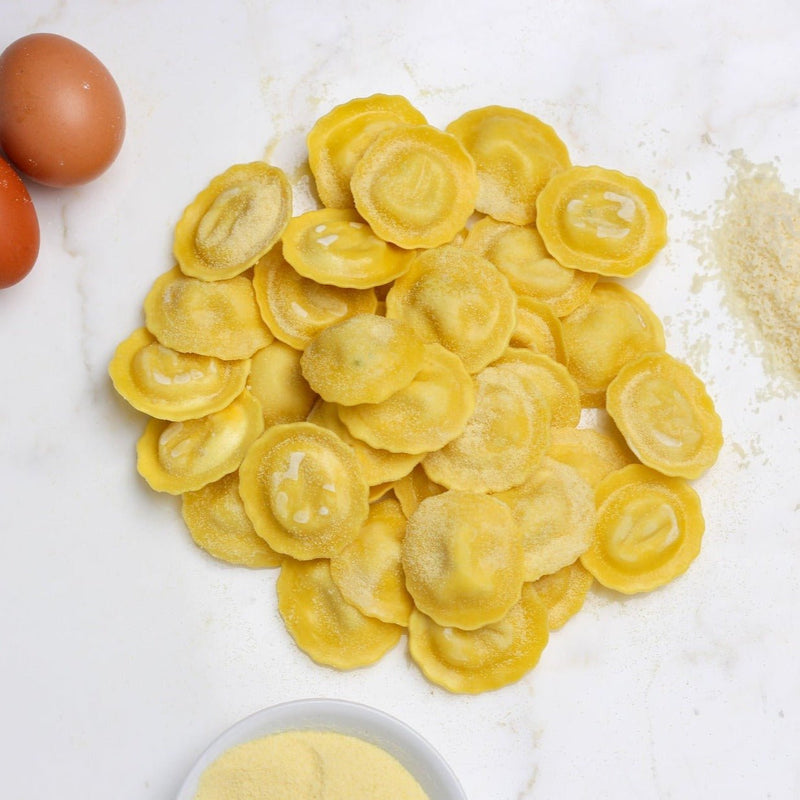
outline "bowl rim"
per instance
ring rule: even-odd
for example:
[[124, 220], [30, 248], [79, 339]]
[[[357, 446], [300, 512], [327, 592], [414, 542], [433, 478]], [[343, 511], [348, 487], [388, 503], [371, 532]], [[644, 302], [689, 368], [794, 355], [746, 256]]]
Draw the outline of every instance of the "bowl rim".
[[463, 787], [452, 769], [430, 742], [406, 723], [384, 711], [356, 701], [321, 697], [285, 701], [258, 710], [240, 719], [217, 736], [201, 753], [185, 778], [176, 796], [176, 800], [194, 800], [200, 776], [209, 765], [225, 751], [239, 744], [279, 732], [293, 730], [326, 730], [353, 736], [378, 746], [395, 758], [417, 781], [430, 800], [467, 800]]

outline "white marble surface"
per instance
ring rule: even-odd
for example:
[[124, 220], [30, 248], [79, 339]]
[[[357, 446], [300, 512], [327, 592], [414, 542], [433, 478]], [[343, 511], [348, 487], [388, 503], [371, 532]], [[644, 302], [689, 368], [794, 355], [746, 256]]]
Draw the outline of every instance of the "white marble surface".
[[[115, 75], [128, 105], [128, 137], [115, 167], [93, 184], [61, 192], [30, 186], [43, 229], [40, 259], [29, 279], [0, 295], [0, 772], [3, 798], [97, 798], [170, 800], [199, 750], [227, 725], [262, 706], [305, 696], [359, 699], [401, 717], [433, 742], [457, 771], [471, 800], [724, 798], [800, 798], [800, 637], [798, 587], [800, 569], [799, 390], [766, 374], [737, 321], [724, 307], [720, 285], [694, 245], [731, 174], [727, 157], [738, 148], [754, 163], [777, 160], [787, 187], [800, 187], [800, 7], [795, 0], [685, 0], [512, 2], [233, 0], [224, 3], [148, 0], [3, 0], [1, 46], [31, 31], [52, 31], [72, 37], [94, 51]], [[664, 318], [669, 352], [690, 360], [705, 379], [725, 422], [727, 441], [716, 466], [698, 484], [708, 524], [702, 553], [687, 575], [660, 591], [630, 599], [593, 592], [582, 612], [552, 638], [537, 669], [515, 686], [477, 697], [453, 696], [423, 681], [400, 646], [375, 667], [345, 674], [315, 666], [290, 643], [276, 613], [273, 572], [250, 572], [213, 562], [190, 543], [173, 499], [150, 492], [135, 472], [134, 449], [143, 420], [114, 395], [106, 371], [113, 348], [142, 320], [141, 303], [153, 279], [170, 266], [171, 230], [182, 209], [210, 178], [234, 162], [266, 157], [300, 180], [305, 133], [316, 118], [338, 102], [379, 91], [404, 94], [439, 126], [471, 108], [493, 103], [520, 107], [551, 123], [565, 140], [576, 163], [597, 163], [639, 176], [657, 191], [669, 213], [671, 244], [635, 287]], [[296, 211], [308, 202], [301, 186]]]

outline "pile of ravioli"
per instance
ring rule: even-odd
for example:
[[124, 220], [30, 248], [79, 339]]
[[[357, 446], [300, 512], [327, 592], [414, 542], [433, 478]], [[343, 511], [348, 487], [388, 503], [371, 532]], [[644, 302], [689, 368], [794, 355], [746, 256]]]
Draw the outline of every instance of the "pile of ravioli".
[[293, 216], [292, 188], [283, 170], [263, 162], [237, 164], [212, 179], [185, 210], [175, 229], [174, 266], [155, 281], [144, 302], [145, 324], [119, 345], [108, 369], [118, 393], [149, 418], [137, 446], [137, 470], [154, 490], [182, 496], [182, 515], [195, 542], [217, 559], [254, 568], [277, 568], [278, 609], [292, 639], [314, 662], [345, 670], [373, 664], [407, 636], [409, 656], [429, 680], [455, 693], [478, 693], [513, 683], [535, 666], [551, 633], [580, 609], [593, 582], [629, 595], [656, 589], [684, 572], [699, 552], [705, 522], [693, 482], [714, 463], [722, 444], [721, 423], [710, 396], [691, 367], [667, 354], [661, 320], [623, 281], [649, 264], [666, 242], [666, 216], [653, 192], [636, 178], [598, 166], [575, 166], [555, 130], [528, 112], [496, 105], [469, 111], [443, 129], [433, 126], [404, 97], [378, 94], [340, 104], [316, 122], [307, 137], [309, 166], [320, 202], [319, 208]]

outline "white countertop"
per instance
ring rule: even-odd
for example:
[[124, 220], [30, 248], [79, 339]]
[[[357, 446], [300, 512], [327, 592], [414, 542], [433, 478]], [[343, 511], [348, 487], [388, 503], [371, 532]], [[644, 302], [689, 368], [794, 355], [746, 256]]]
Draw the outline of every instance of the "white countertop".
[[[0, 710], [0, 795], [17, 800], [100, 798], [170, 800], [200, 750], [228, 724], [264, 706], [300, 697], [339, 697], [366, 702], [403, 719], [432, 741], [458, 773], [471, 800], [725, 798], [800, 798], [800, 603], [799, 389], [765, 372], [739, 320], [728, 311], [716, 270], [693, 244], [706, 228], [732, 174], [729, 155], [739, 148], [752, 163], [775, 162], [788, 188], [800, 187], [800, 7], [795, 0], [511, 2], [232, 0], [224, 3], [76, 0], [4, 0], [1, 47], [34, 30], [61, 33], [91, 49], [114, 74], [126, 101], [129, 130], [118, 162], [96, 182], [70, 191], [30, 186], [43, 231], [39, 262], [25, 282], [0, 293]], [[664, 320], [668, 351], [689, 361], [706, 382], [725, 424], [726, 444], [715, 467], [697, 483], [708, 525], [701, 554], [686, 575], [653, 594], [625, 598], [594, 590], [579, 615], [553, 635], [536, 669], [514, 686], [475, 697], [451, 695], [424, 681], [401, 645], [375, 667], [344, 673], [316, 666], [289, 640], [276, 610], [275, 572], [238, 569], [213, 561], [190, 542], [174, 498], [153, 493], [136, 473], [134, 448], [144, 420], [113, 393], [106, 369], [116, 344], [142, 323], [142, 299], [155, 278], [171, 266], [172, 229], [184, 207], [212, 177], [234, 163], [266, 157], [301, 182], [305, 132], [336, 103], [376, 92], [404, 94], [437, 126], [488, 103], [519, 107], [555, 126], [576, 164], [596, 163], [635, 175], [656, 190], [669, 215], [670, 243], [651, 268], [631, 284]], [[300, 185], [295, 212], [311, 207]]]

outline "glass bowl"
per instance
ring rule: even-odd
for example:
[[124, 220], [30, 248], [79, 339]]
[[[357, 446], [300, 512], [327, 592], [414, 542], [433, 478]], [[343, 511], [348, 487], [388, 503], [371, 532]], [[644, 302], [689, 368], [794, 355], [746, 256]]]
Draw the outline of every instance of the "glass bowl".
[[178, 792], [176, 800], [193, 800], [196, 793], [199, 779], [204, 770], [224, 752], [239, 744], [271, 734], [292, 730], [324, 730], [357, 737], [381, 748], [392, 756], [410, 772], [431, 800], [468, 800], [456, 776], [440, 754], [419, 734], [403, 722], [379, 710], [356, 702], [334, 699], [305, 699], [283, 703], [263, 709], [237, 722], [212, 742], [195, 763]]

